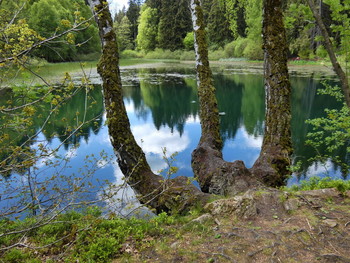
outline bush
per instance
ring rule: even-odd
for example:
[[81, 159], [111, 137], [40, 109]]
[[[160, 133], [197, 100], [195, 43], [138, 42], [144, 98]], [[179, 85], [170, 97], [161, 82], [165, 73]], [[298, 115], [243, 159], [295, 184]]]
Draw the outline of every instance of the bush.
[[94, 61], [99, 60], [99, 59], [101, 55], [101, 53], [99, 52], [93, 52], [95, 53], [83, 54], [77, 54], [76, 58], [74, 59], [77, 61]]
[[193, 51], [182, 51], [180, 56], [180, 60], [195, 60], [195, 52]]
[[124, 59], [127, 58], [141, 58], [145, 55], [141, 52], [140, 52], [133, 50], [125, 50], [120, 53], [120, 57]]
[[183, 43], [187, 51], [188, 50], [194, 50], [194, 32], [189, 32], [183, 40]]
[[179, 60], [181, 55], [182, 50], [177, 50], [173, 51], [160, 49], [161, 48], [157, 48], [153, 51], [148, 52], [145, 56], [145, 58], [150, 59], [175, 59]]
[[247, 45], [249, 40], [245, 38], [236, 38], [238, 39], [234, 41], [235, 48], [234, 49], [234, 57], [242, 57], [244, 56], [243, 53]]
[[263, 55], [262, 44], [259, 42], [261, 41], [254, 41], [249, 39], [243, 52], [243, 56], [251, 60], [261, 60], [263, 59]]
[[316, 177], [318, 176], [314, 176], [309, 178], [309, 180], [305, 180], [301, 181], [300, 185], [295, 185], [291, 187], [291, 190], [296, 191], [301, 191], [312, 190], [330, 188], [335, 188], [341, 192], [346, 192], [344, 191], [350, 190], [350, 181], [346, 181], [339, 179], [335, 180], [329, 177], [324, 178]]
[[31, 260], [31, 255], [28, 253], [23, 252], [20, 250], [16, 248], [14, 248], [5, 253], [5, 254], [2, 259], [1, 262], [15, 263], [24, 262], [34, 262], [38, 263], [41, 261], [32, 258]]
[[226, 57], [226, 55], [223, 49], [219, 49], [214, 51], [209, 51], [208, 57], [209, 55], [209, 60], [219, 60]]
[[228, 58], [235, 57], [235, 48], [236, 44], [234, 40], [233, 42], [231, 42], [225, 45], [224, 49], [225, 55]]
[[324, 58], [322, 59], [328, 58], [328, 54], [325, 48], [321, 45], [319, 46], [318, 47], [316, 51], [316, 56], [320, 58]]

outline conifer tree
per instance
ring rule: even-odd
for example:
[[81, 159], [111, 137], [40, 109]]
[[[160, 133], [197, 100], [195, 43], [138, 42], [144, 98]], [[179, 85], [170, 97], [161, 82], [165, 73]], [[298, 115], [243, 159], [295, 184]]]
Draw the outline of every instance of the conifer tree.
[[160, 48], [174, 50], [183, 48], [183, 40], [188, 32], [192, 31], [191, 24], [191, 17], [189, 7], [189, 1], [187, 0], [171, 1], [173, 0], [162, 0], [161, 16], [158, 28], [158, 42]]
[[134, 48], [135, 46], [135, 42], [137, 37], [138, 31], [138, 20], [140, 12], [140, 6], [141, 4], [139, 0], [129, 0], [128, 5], [129, 3], [129, 7], [126, 13], [126, 15], [128, 18], [131, 24], [131, 32]]

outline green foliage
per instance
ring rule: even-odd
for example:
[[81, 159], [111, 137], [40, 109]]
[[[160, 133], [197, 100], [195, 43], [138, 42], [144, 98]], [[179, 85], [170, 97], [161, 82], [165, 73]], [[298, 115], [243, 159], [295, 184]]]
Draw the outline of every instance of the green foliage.
[[284, 20], [290, 53], [303, 59], [309, 59], [313, 51], [310, 47], [311, 47], [311, 40], [310, 31], [314, 28], [314, 24], [309, 22], [314, 19], [311, 11], [307, 5], [302, 2], [296, 1], [290, 1], [286, 9], [285, 14]]
[[[350, 172], [350, 168], [346, 160], [341, 160], [338, 156], [338, 152], [343, 149], [347, 154], [350, 153], [350, 149], [349, 145], [350, 139], [350, 109], [343, 102], [343, 107], [339, 109], [325, 109], [326, 117], [318, 118], [306, 121], [308, 124], [312, 125], [313, 129], [307, 136], [308, 138], [306, 143], [314, 148], [317, 154], [312, 160], [316, 161], [320, 161], [323, 163], [330, 159], [341, 167], [343, 176], [347, 176]], [[320, 94], [329, 95], [336, 98], [339, 102], [344, 100], [341, 90], [338, 86], [332, 86], [324, 83], [325, 89], [319, 91]], [[320, 154], [320, 148], [324, 148], [324, 154]]]
[[128, 1], [129, 7], [127, 11], [126, 10], [126, 15], [131, 24], [131, 31], [133, 47], [135, 48], [136, 40], [138, 33], [138, 22], [140, 14], [140, 10], [141, 2], [140, 0], [130, 0]]
[[340, 37], [338, 48], [338, 55], [345, 55], [346, 67], [348, 67], [347, 62], [350, 61], [350, 50], [349, 46], [350, 38], [350, 18], [349, 14], [350, 10], [350, 4], [349, 0], [342, 1], [338, 0], [327, 0], [324, 2], [330, 6], [332, 21], [333, 22], [330, 27], [335, 34]]
[[145, 55], [143, 53], [133, 50], [125, 50], [120, 53], [120, 57], [123, 59], [132, 58], [141, 58]]
[[133, 42], [130, 28], [132, 26], [127, 16], [124, 16], [121, 21], [122, 22], [118, 23], [116, 22], [114, 25], [116, 31], [118, 46], [121, 52], [122, 51], [126, 49], [132, 49], [133, 47]]
[[[54, 0], [40, 0], [34, 2], [30, 7], [27, 14], [30, 27], [40, 34], [41, 37], [46, 38], [56, 35], [71, 28], [75, 24], [79, 23], [91, 17], [91, 12], [85, 4], [83, 0], [76, 0], [72, 1], [64, 0], [60, 1]], [[80, 30], [75, 30], [67, 34], [52, 42], [42, 46], [35, 52], [36, 55], [52, 62], [59, 61], [74, 60], [77, 54], [84, 54], [96, 52], [100, 49], [99, 39], [96, 26], [92, 23], [90, 27], [87, 23], [85, 29], [81, 27]]]
[[162, 0], [161, 3], [162, 3], [160, 12], [161, 14], [158, 26], [158, 34], [157, 38], [158, 42], [158, 47], [164, 49], [169, 49], [172, 51], [183, 48], [183, 40], [188, 32], [192, 31], [192, 23], [191, 19], [190, 10], [188, 7], [189, 1], [187, 0], [180, 0], [176, 1], [170, 0]]
[[239, 37], [234, 41], [225, 45], [224, 51], [226, 57], [234, 57], [236, 58], [243, 57], [247, 58], [251, 60], [261, 60], [263, 57], [262, 45], [261, 38], [254, 40], [250, 38], [243, 38]]
[[207, 24], [207, 33], [209, 40], [209, 45], [216, 45], [222, 47], [227, 43], [233, 40], [233, 35], [230, 29], [230, 25], [229, 20], [225, 17], [226, 8], [225, 10], [226, 4], [220, 1], [212, 1], [211, 8], [209, 12]]
[[32, 256], [31, 255], [30, 253], [26, 252], [24, 252], [16, 248], [13, 248], [5, 253], [2, 259], [3, 262], [10, 263], [14, 263], [25, 262], [29, 263], [30, 262], [34, 263], [38, 263], [41, 261], [37, 260], [30, 260]]
[[285, 188], [286, 190], [297, 191], [303, 191], [320, 189], [331, 188], [335, 188], [341, 192], [344, 192], [350, 190], [350, 181], [345, 181], [340, 179], [336, 180], [333, 179], [329, 177], [324, 178], [316, 177], [318, 176], [315, 176], [311, 177], [307, 180], [302, 180], [299, 185], [294, 185], [289, 188]]
[[328, 54], [326, 50], [323, 46], [319, 46], [316, 50], [316, 56], [320, 58], [326, 59], [328, 58]]
[[210, 50], [208, 54], [209, 59], [212, 60], [218, 60], [222, 59], [226, 57], [226, 54], [222, 48], [212, 51]]
[[157, 48], [154, 51], [148, 52], [145, 56], [146, 59], [167, 59], [186, 60], [194, 60], [195, 56], [194, 52], [192, 51], [187, 51], [177, 50], [173, 51], [169, 50], [165, 50]]
[[235, 50], [236, 44], [233, 42], [229, 42], [231, 43], [226, 44], [224, 48], [225, 56], [229, 58], [231, 58], [235, 57]]
[[262, 43], [261, 43], [258, 38], [258, 41], [254, 41], [251, 39], [248, 40], [247, 45], [245, 48], [243, 52], [243, 56], [251, 60], [262, 60], [263, 58]]
[[[13, 248], [0, 252], [1, 258], [6, 262], [42, 262], [38, 259], [45, 256], [46, 260], [53, 259], [63, 253], [66, 260], [70, 262], [110, 262], [123, 253], [121, 249], [126, 241], [134, 243], [136, 247], [144, 245], [146, 237], [151, 236], [156, 237], [165, 232], [166, 226], [176, 224], [177, 220], [174, 216], [170, 216], [163, 212], [150, 220], [131, 218], [127, 219], [119, 218], [111, 218], [107, 219], [101, 218], [99, 210], [95, 208], [92, 208], [83, 213], [79, 213], [72, 211], [60, 215], [53, 221], [47, 224], [25, 233], [26, 238], [32, 247], [43, 247], [40, 249], [31, 250], [24, 248]], [[33, 219], [21, 221], [4, 221], [0, 222], [1, 227], [0, 240], [2, 246], [11, 246], [21, 239], [24, 235], [11, 235], [6, 244], [3, 242], [4, 238], [1, 234], [13, 229], [25, 229], [41, 220], [33, 218]], [[68, 246], [69, 250], [64, 249]]]
[[141, 11], [138, 28], [138, 33], [136, 41], [137, 41], [137, 48], [143, 50], [147, 52], [148, 51], [154, 50], [157, 44], [157, 24], [158, 14], [157, 9], [149, 7], [146, 4], [142, 6]]
[[247, 28], [246, 19], [247, 18], [246, 13], [247, 8], [246, 10], [247, 5], [249, 2], [249, 0], [217, 0], [212, 2], [216, 3], [214, 2], [219, 2], [221, 6], [224, 6], [225, 12], [225, 17], [229, 25], [229, 27], [234, 38], [241, 37], [246, 37], [246, 32], [245, 32]]
[[186, 36], [183, 41], [184, 46], [186, 50], [194, 50], [194, 32], [190, 32], [186, 34]]

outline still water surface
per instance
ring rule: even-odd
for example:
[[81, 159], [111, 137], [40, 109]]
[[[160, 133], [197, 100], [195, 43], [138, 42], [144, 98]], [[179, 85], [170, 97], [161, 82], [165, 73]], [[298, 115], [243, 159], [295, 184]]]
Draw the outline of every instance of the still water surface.
[[[198, 114], [198, 99], [196, 93], [196, 84], [195, 71], [188, 67], [166, 67], [160, 68], [126, 69], [121, 70], [124, 90], [124, 100], [130, 121], [133, 134], [142, 147], [153, 170], [157, 172], [168, 167], [163, 159], [163, 149], [166, 148], [166, 156], [177, 153], [175, 161], [173, 165], [179, 168], [177, 175], [193, 176], [191, 168], [191, 153], [197, 145], [201, 132]], [[263, 78], [261, 74], [245, 73], [219, 69], [214, 72], [214, 81], [217, 92], [219, 111], [225, 114], [221, 116], [221, 132], [224, 142], [223, 154], [226, 161], [243, 160], [247, 167], [251, 167], [259, 154], [263, 136], [265, 111]], [[317, 95], [316, 90], [321, 87], [320, 78], [315, 79], [312, 75], [306, 76], [291, 75], [291, 81], [293, 89], [292, 102], [292, 134], [295, 161], [303, 160], [302, 173], [294, 176], [287, 181], [289, 185], [296, 184], [300, 180], [314, 175], [344, 178], [337, 166], [330, 161], [325, 166], [307, 160], [315, 154], [314, 150], [305, 145], [306, 135], [311, 129], [304, 121], [308, 119], [323, 116], [323, 108], [336, 108], [341, 106], [333, 99], [324, 95]], [[97, 117], [97, 122], [91, 123], [83, 128], [81, 135], [69, 138], [59, 152], [60, 156], [70, 156], [70, 161], [63, 173], [67, 176], [80, 176], [86, 168], [86, 156], [94, 155], [96, 160], [93, 177], [89, 179], [93, 185], [100, 189], [95, 192], [91, 191], [90, 195], [98, 195], [104, 187], [104, 179], [113, 182], [121, 182], [122, 174], [115, 162], [110, 162], [99, 157], [99, 153], [103, 151], [109, 156], [113, 156], [113, 150], [110, 143], [105, 118], [101, 88], [97, 85], [92, 94], [93, 100], [97, 103], [86, 113], [89, 118]], [[38, 141], [47, 141], [51, 147], [55, 147], [61, 143], [64, 138], [59, 137], [49, 138], [52, 133], [62, 134], [66, 126], [59, 121], [64, 117], [73, 119], [76, 111], [82, 111], [85, 101], [85, 92], [80, 92], [70, 102], [61, 109], [59, 114], [39, 136]], [[42, 159], [38, 164], [44, 176], [50, 174], [60, 168], [46, 167]], [[341, 150], [340, 154], [342, 159], [346, 160], [345, 150]], [[73, 146], [79, 142], [79, 147]]]

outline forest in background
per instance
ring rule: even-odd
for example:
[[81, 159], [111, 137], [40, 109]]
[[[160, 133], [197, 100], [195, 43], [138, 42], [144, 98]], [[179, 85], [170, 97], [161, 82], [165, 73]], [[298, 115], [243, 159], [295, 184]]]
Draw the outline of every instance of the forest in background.
[[[90, 0], [92, 11], [97, 13], [95, 17], [98, 21], [101, 41], [105, 48], [98, 69], [104, 82], [104, 91], [107, 113], [107, 124], [115, 137], [112, 143], [121, 141], [123, 145], [115, 147], [123, 163], [138, 168], [126, 173], [126, 180], [120, 185], [108, 185], [114, 192], [102, 196], [110, 200], [113, 193], [123, 189], [125, 182], [137, 187], [145, 182], [146, 198], [150, 197], [149, 188], [156, 187], [155, 196], [149, 203], [139, 194], [141, 201], [156, 207], [159, 215], [149, 220], [124, 220], [111, 213], [104, 217], [98, 207], [93, 206], [94, 202], [79, 202], [77, 195], [92, 191], [91, 185], [84, 183], [85, 176], [93, 175], [97, 159], [87, 156], [86, 163], [93, 163], [89, 171], [76, 178], [60, 174], [51, 176], [43, 182], [37, 181], [36, 167], [31, 169], [38, 157], [54, 156], [55, 152], [40, 143], [37, 149], [30, 147], [38, 132], [33, 135], [35, 121], [43, 116], [41, 110], [61, 118], [58, 109], [80, 91], [85, 94], [84, 109], [74, 112], [70, 109], [74, 124], [64, 119], [66, 126], [62, 128], [67, 134], [62, 143], [87, 132], [82, 125], [89, 122], [100, 125], [100, 118], [79, 113], [93, 106], [101, 114], [91, 101], [101, 99], [101, 93], [93, 95], [93, 87], [84, 74], [77, 88], [67, 72], [61, 86], [52, 86], [48, 83], [42, 88], [27, 83], [22, 87], [15, 87], [10, 91], [20, 95], [19, 99], [8, 99], [0, 108], [3, 120], [7, 121], [2, 127], [2, 141], [7, 149], [10, 138], [7, 128], [27, 133], [29, 138], [19, 147], [13, 147], [11, 157], [1, 163], [7, 171], [16, 167], [28, 172], [22, 176], [24, 184], [14, 189], [11, 184], [17, 178], [12, 177], [2, 180], [10, 186], [5, 194], [1, 194], [1, 202], [16, 201], [16, 205], [6, 207], [0, 218], [0, 256], [4, 262], [61, 262], [66, 261], [109, 262], [122, 254], [127, 262], [130, 256], [139, 257], [140, 261], [161, 262], [171, 261], [168, 257], [185, 262], [216, 262], [222, 258], [240, 262], [263, 257], [262, 262], [296, 260], [328, 262], [348, 261], [349, 242], [346, 238], [349, 234], [349, 186], [347, 182], [310, 181], [308, 190], [317, 186], [338, 188], [309, 193], [291, 192], [265, 188], [249, 189], [246, 194], [217, 200], [204, 208], [195, 199], [209, 198], [207, 194], [198, 191], [186, 178], [166, 179], [153, 173], [143, 159], [142, 150], [132, 146], [133, 135], [115, 130], [129, 127], [126, 111], [122, 105], [123, 97], [118, 65], [118, 53], [115, 34], [112, 29], [112, 20], [106, 7], [100, 10], [91, 2], [98, 3], [99, 9], [107, 4], [101, 0]], [[78, 36], [87, 28], [97, 28], [83, 14], [83, 1], [74, 1], [74, 8], [57, 1], [30, 1], [30, 5], [22, 6], [26, 15], [10, 9], [13, 4], [0, 0], [1, 14], [2, 38], [0, 66], [4, 69], [0, 80], [10, 77], [5, 67], [14, 65], [26, 71], [27, 55], [34, 51], [32, 57], [40, 57], [52, 62], [63, 60], [65, 55], [67, 60], [80, 59], [92, 51], [81, 49], [97, 42], [91, 41], [93, 34], [80, 41]], [[264, 54], [268, 69], [264, 73], [267, 81], [277, 72], [287, 75], [285, 42], [266, 41], [267, 37], [284, 36], [280, 8], [274, 7], [278, 12], [278, 22], [269, 28], [266, 17], [273, 16], [274, 12], [264, 11], [264, 47], [275, 57], [272, 64]], [[325, 137], [332, 148], [339, 146], [341, 138], [348, 142], [349, 109], [345, 107], [340, 113], [335, 110], [327, 112], [330, 120], [324, 127], [331, 127], [332, 137]], [[171, 31], [160, 18], [157, 26], [154, 51], [140, 49], [139, 42], [140, 30], [131, 42], [129, 54], [143, 54], [167, 50], [184, 52], [186, 46], [175, 48], [160, 45], [161, 41], [168, 42]], [[45, 11], [50, 8], [58, 13], [71, 10], [73, 14], [68, 20], [57, 16], [58, 25], [46, 39], [56, 36], [52, 41], [45, 41], [44, 33], [27, 24], [33, 18], [30, 14], [40, 17], [39, 21], [46, 19], [45, 27], [54, 20], [45, 16]], [[220, 149], [214, 149], [217, 171], [229, 176], [233, 175], [219, 153]], [[208, 37], [212, 51], [224, 54], [226, 47], [239, 39], [235, 34], [233, 40], [216, 47]], [[342, 51], [347, 27], [341, 26], [339, 33], [339, 42], [333, 41], [338, 52]], [[281, 121], [284, 113], [289, 116], [287, 103], [282, 103], [283, 107], [278, 107], [272, 102], [273, 108], [280, 110], [273, 120]], [[50, 126], [55, 120], [49, 116], [40, 128], [44, 134], [51, 133]], [[194, 207], [188, 211], [189, 217], [179, 217], [185, 206], [177, 206], [180, 202]], [[24, 211], [32, 212], [25, 220], [20, 217], [8, 218]], [[212, 83], [203, 79], [207, 89], [199, 94], [208, 96]], [[200, 32], [202, 37], [199, 45], [206, 48], [203, 30], [196, 30], [197, 40]], [[205, 53], [197, 65], [210, 67]], [[172, 207], [173, 217], [160, 212]], [[249, 41], [249, 26], [247, 22], [244, 40]], [[199, 215], [206, 212], [207, 222], [200, 221]], [[15, 14], [6, 20], [6, 10], [10, 10]], [[342, 2], [340, 14], [348, 17]], [[220, 140], [212, 140], [215, 147], [220, 148]], [[278, 91], [291, 90], [288, 83]], [[48, 158], [44, 165], [57, 165]], [[214, 115], [219, 112], [214, 106], [209, 112]], [[202, 117], [202, 123], [217, 119]], [[225, 211], [232, 209], [227, 222]], [[278, 85], [285, 82], [286, 78], [279, 78]], [[172, 17], [171, 25], [175, 27], [176, 18]], [[254, 188], [253, 180], [245, 187]], [[163, 248], [155, 247], [161, 239]], [[210, 129], [202, 129], [202, 134], [209, 133]], [[316, 120], [317, 125], [323, 125], [323, 120]], [[280, 127], [280, 125], [271, 122], [271, 127]], [[241, 165], [237, 170], [248, 172]], [[278, 97], [284, 94], [277, 94], [267, 98]], [[289, 52], [290, 57], [300, 55]], [[230, 22], [230, 28], [238, 25]], [[170, 171], [176, 170], [170, 163]], [[342, 18], [341, 23], [345, 23], [348, 19]], [[36, 51], [37, 43], [42, 47]], [[141, 10], [147, 6], [138, 5]], [[103, 160], [110, 160], [102, 154]], [[164, 255], [155, 254], [161, 250]], [[204, 71], [198, 68], [199, 75]], [[274, 54], [275, 50], [284, 52]], [[163, 36], [157, 34], [163, 30]], [[203, 153], [203, 144], [202, 149], [197, 156]], [[207, 168], [201, 165], [197, 169]], [[267, 102], [267, 109], [272, 108]], [[163, 191], [159, 196], [157, 190]], [[202, 28], [196, 24], [194, 28]], [[141, 180], [135, 176], [143, 176]], [[247, 2], [241, 5], [247, 7]], [[83, 120], [77, 117], [83, 115]], [[127, 148], [123, 149], [125, 141]]]
[[[175, 51], [180, 50], [193, 50], [193, 36], [189, 4], [189, 0], [174, 1], [170, 0], [130, 0], [128, 9], [124, 8], [117, 13], [114, 18], [114, 26], [119, 37], [119, 46], [123, 56], [144, 56], [154, 58], [165, 50]], [[262, 0], [203, 0], [202, 2], [211, 59], [236, 58], [242, 57], [252, 60], [262, 60], [263, 56], [261, 32], [262, 12]], [[290, 58], [311, 59], [325, 59], [328, 55], [322, 44], [322, 37], [309, 7], [306, 2], [298, 0], [289, 0], [284, 2], [284, 19]], [[349, 17], [350, 7], [348, 1], [328, 0], [318, 2], [319, 10], [338, 55], [345, 57], [349, 50], [348, 46], [350, 32], [349, 23]], [[190, 54], [186, 53], [181, 57], [188, 58]], [[130, 51], [135, 49], [138, 53]]]
[[[128, 5], [117, 12], [114, 17], [114, 25], [118, 38], [118, 43], [122, 58], [172, 58], [186, 60], [194, 58], [193, 35], [189, 5], [190, 0], [129, 0]], [[234, 58], [244, 58], [252, 60], [263, 60], [261, 31], [262, 11], [262, 0], [202, 0], [206, 28], [210, 59], [214, 60]], [[3, 4], [6, 9], [11, 10], [26, 2], [18, 16], [43, 39], [60, 33], [80, 21], [91, 18], [91, 12], [82, 0], [32, 0], [28, 1], [20, 0], [15, 2], [9, 1]], [[290, 58], [310, 60], [327, 59], [328, 55], [322, 44], [322, 39], [320, 31], [309, 7], [306, 2], [298, 0], [287, 0], [284, 4], [284, 19]], [[97, 60], [100, 53], [100, 46], [96, 24], [92, 21], [91, 25], [84, 29], [75, 30], [53, 42], [47, 43], [31, 54], [35, 57], [51, 62]], [[331, 0], [317, 1], [320, 7], [319, 11], [330, 36], [336, 52], [342, 62], [346, 62], [349, 51], [350, 29], [349, 22], [350, 6], [349, 1]]]

